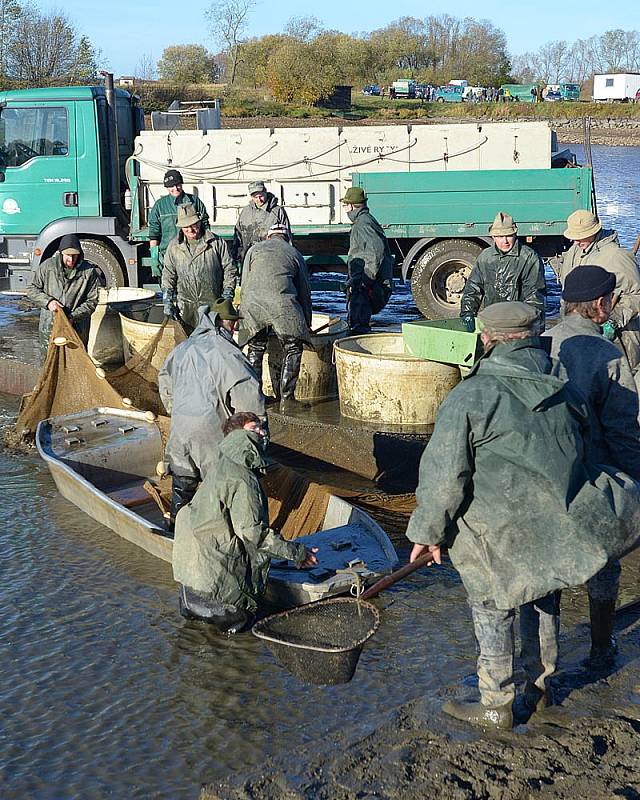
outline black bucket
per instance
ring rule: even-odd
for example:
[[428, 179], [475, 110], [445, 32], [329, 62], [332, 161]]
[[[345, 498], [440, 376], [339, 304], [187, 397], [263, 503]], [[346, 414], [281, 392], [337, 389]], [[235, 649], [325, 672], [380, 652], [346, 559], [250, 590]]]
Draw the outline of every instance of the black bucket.
[[333, 598], [291, 609], [268, 617], [257, 622], [252, 629], [253, 635], [265, 641], [282, 666], [302, 681], [318, 685], [331, 685], [349, 682], [353, 676], [364, 644], [376, 632], [380, 621], [378, 609], [370, 603], [350, 598]]

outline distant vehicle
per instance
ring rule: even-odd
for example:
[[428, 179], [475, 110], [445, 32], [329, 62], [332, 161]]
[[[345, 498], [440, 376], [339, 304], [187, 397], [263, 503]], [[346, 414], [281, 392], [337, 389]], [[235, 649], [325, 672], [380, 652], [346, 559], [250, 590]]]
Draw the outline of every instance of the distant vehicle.
[[430, 88], [428, 84], [417, 83], [415, 87], [415, 97], [419, 99], [426, 99], [428, 95], [429, 89]]
[[580, 84], [572, 83], [564, 83], [560, 84], [559, 89], [562, 99], [566, 101], [579, 101], [580, 97]]
[[416, 81], [412, 79], [401, 79], [393, 82], [391, 88], [396, 98], [407, 98], [411, 99], [416, 97]]
[[483, 87], [477, 86], [467, 86], [469, 85], [463, 87], [463, 101], [478, 101], [482, 99]]
[[558, 90], [548, 90], [544, 98], [544, 102], [552, 102], [559, 101], [563, 100], [562, 93]]
[[640, 87], [640, 73], [618, 73], [616, 74], [597, 74], [594, 76], [593, 93], [593, 98], [595, 102], [611, 101], [628, 102], [634, 100]]
[[507, 100], [532, 103], [536, 100], [536, 84], [503, 84], [500, 88], [503, 92], [503, 97]]
[[466, 80], [455, 79], [450, 81], [449, 80], [448, 85], [453, 86], [458, 86], [467, 87], [468, 85], [468, 81]]
[[435, 94], [435, 101], [440, 103], [449, 102], [464, 102], [464, 87], [460, 85], [454, 85], [451, 84], [438, 87]]
[[368, 85], [363, 88], [361, 94], [368, 96], [379, 96], [381, 93], [381, 89], [379, 85], [372, 84], [374, 85]]

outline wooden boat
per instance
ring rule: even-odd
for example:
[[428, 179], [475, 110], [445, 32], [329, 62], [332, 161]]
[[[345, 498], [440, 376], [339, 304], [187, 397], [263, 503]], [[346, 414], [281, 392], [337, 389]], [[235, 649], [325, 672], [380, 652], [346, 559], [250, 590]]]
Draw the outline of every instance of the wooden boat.
[[[39, 423], [36, 434], [36, 444], [61, 494], [94, 519], [154, 556], [171, 562], [173, 541], [165, 535], [163, 511], [144, 485], [156, 479], [156, 468], [163, 455], [162, 439], [158, 425], [149, 413], [100, 407], [48, 419]], [[393, 571], [398, 562], [392, 543], [379, 525], [364, 512], [331, 493], [325, 492], [322, 501], [324, 513], [315, 514], [314, 534], [299, 539], [319, 548], [320, 565], [316, 569], [298, 570], [288, 563], [273, 563], [266, 598], [269, 603], [281, 606], [297, 605], [348, 592], [355, 585], [366, 586], [382, 575]], [[279, 501], [279, 527], [283, 528], [282, 505]]]

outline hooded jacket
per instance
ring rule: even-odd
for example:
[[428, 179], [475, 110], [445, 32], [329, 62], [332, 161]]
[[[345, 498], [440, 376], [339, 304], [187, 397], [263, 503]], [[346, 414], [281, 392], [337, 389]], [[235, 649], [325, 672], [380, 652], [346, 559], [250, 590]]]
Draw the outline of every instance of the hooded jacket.
[[460, 315], [470, 314], [477, 315], [482, 305], [485, 307], [499, 302], [518, 301], [529, 303], [540, 313], [541, 322], [544, 321], [544, 302], [546, 291], [543, 265], [540, 256], [530, 248], [516, 240], [512, 248], [506, 254], [499, 250], [495, 244], [485, 249], [479, 254], [475, 265], [466, 283], [461, 300]]
[[448, 545], [451, 560], [459, 572], [472, 604], [494, 603], [498, 609], [511, 609], [559, 589], [582, 584], [636, 540], [640, 515], [639, 487], [622, 473], [585, 466], [583, 440], [586, 412], [561, 380], [551, 374], [551, 362], [534, 338], [498, 345], [479, 361], [468, 377], [449, 394], [439, 410], [434, 433], [421, 459], [417, 503], [406, 534], [413, 543]]
[[234, 261], [239, 264], [243, 264], [250, 247], [258, 241], [265, 240], [270, 227], [276, 224], [284, 225], [287, 229], [291, 238], [290, 223], [285, 209], [279, 205], [276, 197], [271, 192], [267, 192], [267, 199], [265, 204], [259, 208], [252, 201], [243, 208], [236, 223], [231, 251]]
[[241, 306], [242, 329], [249, 338], [270, 325], [278, 337], [290, 337], [302, 341], [310, 342], [310, 327], [312, 315], [311, 293], [306, 265], [302, 256], [294, 247], [279, 236], [255, 244], [248, 252], [243, 266]]
[[166, 360], [159, 374], [160, 397], [171, 418], [171, 430], [165, 453], [174, 474], [193, 477], [204, 476], [209, 468], [216, 463], [218, 447], [222, 439], [222, 423], [236, 411], [250, 411], [260, 416], [265, 414], [264, 399], [259, 382], [247, 359], [226, 330], [216, 325], [217, 315], [205, 310], [189, 339], [176, 347]]
[[83, 253], [74, 268], [70, 270], [65, 267], [62, 261], [62, 254], [59, 252], [44, 261], [36, 268], [31, 283], [26, 290], [26, 296], [40, 308], [39, 333], [41, 345], [46, 348], [48, 344], [54, 313], [46, 308], [49, 302], [54, 299], [62, 305], [74, 328], [86, 346], [89, 334], [91, 315], [97, 306], [99, 297], [100, 277], [95, 266], [85, 260]]
[[202, 304], [211, 305], [226, 291], [232, 297], [235, 289], [236, 279], [236, 269], [232, 262], [226, 242], [209, 230], [203, 230], [202, 236], [188, 244], [182, 231], [170, 243], [164, 258], [164, 266], [161, 283], [164, 294], [177, 302], [181, 320], [188, 328], [194, 329], [198, 321], [198, 309]]
[[584, 265], [599, 266], [615, 274], [617, 283], [613, 294], [620, 297], [611, 315], [611, 319], [619, 330], [619, 338], [614, 342], [628, 358], [632, 370], [635, 375], [640, 368], [640, 275], [636, 261], [630, 251], [620, 247], [617, 232], [610, 230], [601, 230], [592, 244], [584, 251], [574, 243], [563, 255], [557, 267], [558, 279], [563, 286], [568, 273], [577, 267]]
[[278, 533], [269, 527], [267, 501], [256, 473], [266, 467], [254, 433], [243, 430], [236, 430], [227, 435], [220, 444], [217, 468], [208, 474], [190, 504], [177, 513], [173, 558], [173, 572], [175, 580], [210, 600], [241, 610], [255, 611], [258, 600], [265, 588], [271, 557], [289, 559], [299, 565], [305, 558], [305, 545], [283, 540]]

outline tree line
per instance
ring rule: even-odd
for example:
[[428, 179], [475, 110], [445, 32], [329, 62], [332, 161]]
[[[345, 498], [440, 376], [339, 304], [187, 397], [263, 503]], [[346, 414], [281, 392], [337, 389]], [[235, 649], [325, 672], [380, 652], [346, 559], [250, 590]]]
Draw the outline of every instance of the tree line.
[[97, 79], [99, 52], [87, 37], [81, 35], [73, 22], [66, 14], [57, 11], [43, 12], [31, 3], [20, 4], [14, 0], [0, 0], [0, 83], [2, 87], [15, 86], [27, 88], [45, 86], [94, 83]]

